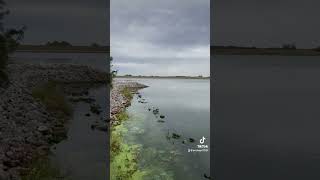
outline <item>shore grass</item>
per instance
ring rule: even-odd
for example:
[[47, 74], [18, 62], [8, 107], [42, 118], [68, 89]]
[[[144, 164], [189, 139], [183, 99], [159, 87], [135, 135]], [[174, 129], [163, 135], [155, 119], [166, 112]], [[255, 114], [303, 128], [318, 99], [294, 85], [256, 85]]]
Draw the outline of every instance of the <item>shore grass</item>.
[[131, 91], [128, 87], [126, 87], [121, 90], [121, 94], [126, 98], [130, 100], [134, 99], [133, 98], [133, 95]]
[[121, 111], [121, 112], [115, 115], [116, 120], [121, 121], [119, 122], [125, 121], [129, 119], [129, 116], [127, 112], [125, 111]]
[[64, 94], [61, 89], [61, 87], [56, 83], [52, 81], [34, 88], [32, 91], [32, 96], [36, 99], [40, 100], [46, 107], [48, 111], [53, 112], [61, 112], [65, 114], [66, 115], [71, 115], [71, 108], [67, 102], [67, 101]]

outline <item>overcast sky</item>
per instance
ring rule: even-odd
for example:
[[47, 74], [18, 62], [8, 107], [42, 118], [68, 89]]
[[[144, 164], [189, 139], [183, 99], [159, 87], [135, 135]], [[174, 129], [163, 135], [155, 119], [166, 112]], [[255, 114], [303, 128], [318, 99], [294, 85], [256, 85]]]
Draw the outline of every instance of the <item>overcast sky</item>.
[[108, 21], [107, 4], [108, 6], [107, 0], [5, 0], [11, 13], [5, 20], [9, 26], [18, 27], [22, 25], [27, 25], [27, 30], [25, 36], [24, 43], [29, 44], [42, 44], [48, 41], [56, 40], [60, 41], [64, 40], [77, 45], [87, 45], [96, 42], [100, 44], [108, 44], [109, 39], [107, 28], [109, 24]]
[[124, 0], [111, 0], [111, 54], [114, 59], [114, 67], [119, 70], [119, 74], [148, 75], [189, 75], [193, 76], [200, 75], [208, 76], [210, 72], [210, 0], [173, 0], [136, 0], [132, 1]]
[[262, 47], [278, 47], [285, 43], [296, 43], [297, 47], [304, 48], [312, 48], [320, 45], [320, 24], [318, 18], [320, 15], [320, 0], [215, 0], [212, 1], [214, 8], [213, 16], [212, 20], [213, 24], [212, 33], [213, 37], [212, 38], [214, 45], [220, 45], [255, 46]]
[[[132, 1], [126, 0], [111, 0], [111, 54], [114, 58], [114, 67], [119, 70], [119, 74], [150, 75], [201, 75], [208, 76], [210, 71], [210, 53], [209, 49], [210, 41], [210, 0], [166, 0], [136, 0]], [[7, 24], [12, 27], [27, 26], [24, 42], [26, 44], [43, 44], [49, 41], [57, 40], [60, 41], [64, 40], [76, 45], [86, 45], [95, 42], [105, 45], [108, 41], [108, 33], [107, 0], [101, 0], [7, 0], [8, 7], [11, 11], [10, 16], [6, 18]]]

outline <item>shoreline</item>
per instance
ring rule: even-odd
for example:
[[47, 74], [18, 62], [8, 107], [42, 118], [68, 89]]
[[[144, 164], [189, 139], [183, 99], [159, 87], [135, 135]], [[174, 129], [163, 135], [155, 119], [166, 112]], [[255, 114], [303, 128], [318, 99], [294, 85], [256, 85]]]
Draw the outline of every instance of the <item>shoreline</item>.
[[[68, 130], [66, 122], [70, 119], [70, 115], [66, 114], [59, 109], [56, 111], [50, 111], [46, 105], [41, 101], [34, 97], [34, 89], [50, 82], [54, 82], [66, 85], [71, 85], [79, 83], [98, 84], [107, 84], [108, 80], [108, 74], [84, 65], [62, 64], [35, 64], [13, 63], [8, 65], [7, 72], [9, 76], [10, 83], [4, 87], [0, 87], [0, 136], [1, 143], [0, 146], [0, 179], [19, 179], [30, 171], [29, 167], [33, 161], [41, 157], [46, 157], [50, 151], [50, 147], [55, 144], [66, 138], [66, 134]], [[79, 91], [74, 93], [74, 89], [62, 88], [64, 93], [69, 92], [65, 95], [77, 97], [87, 93], [85, 89], [80, 84], [75, 91]]]
[[209, 77], [193, 77], [183, 76], [181, 77], [177, 76], [179, 77], [173, 76], [117, 76], [114, 78], [123, 79], [193, 79], [204, 80], [208, 80], [211, 78]]
[[272, 48], [216, 48], [212, 46], [211, 47], [211, 56], [222, 55], [253, 55], [272, 56], [320, 56], [320, 52], [319, 50], [309, 49], [292, 49]]
[[127, 130], [126, 131], [124, 127], [122, 122], [130, 119], [129, 115], [127, 112], [127, 107], [129, 107], [134, 97], [134, 94], [138, 94], [140, 97], [139, 90], [141, 89], [149, 87], [148, 86], [132, 81], [120, 81], [115, 79], [113, 88], [111, 92], [111, 108], [110, 115], [111, 119], [110, 126], [111, 126], [110, 131], [110, 170], [111, 174], [110, 178], [111, 180], [124, 179], [130, 179], [134, 177], [133, 179], [141, 179], [148, 172], [139, 169], [137, 159], [139, 152], [139, 145], [127, 144], [124, 140], [124, 134]]
[[111, 126], [119, 124], [119, 122], [116, 118], [117, 115], [122, 112], [128, 107], [131, 105], [131, 101], [132, 99], [123, 95], [123, 94], [120, 92], [126, 88], [128, 88], [131, 92], [133, 94], [137, 93], [140, 89], [147, 88], [148, 86], [132, 81], [120, 81], [115, 79], [113, 83], [113, 86], [111, 90], [110, 97], [110, 120]]

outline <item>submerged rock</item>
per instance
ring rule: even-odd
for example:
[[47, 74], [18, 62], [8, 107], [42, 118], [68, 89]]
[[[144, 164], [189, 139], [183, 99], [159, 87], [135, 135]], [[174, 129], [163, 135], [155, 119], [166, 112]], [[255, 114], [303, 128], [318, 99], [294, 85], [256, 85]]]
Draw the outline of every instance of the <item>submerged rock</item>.
[[160, 115], [161, 120], [162, 119], [166, 117], [164, 115]]
[[172, 133], [172, 138], [177, 139], [178, 139], [182, 136], [178, 135], [180, 134]]
[[209, 179], [211, 179], [211, 177], [207, 175], [206, 174], [205, 172], [204, 177], [204, 178]]
[[49, 132], [49, 128], [46, 126], [39, 126], [38, 129], [38, 131], [44, 134], [47, 134]]
[[100, 106], [96, 104], [97, 105], [92, 105], [90, 106], [90, 110], [91, 112], [99, 115], [102, 111]]
[[191, 142], [191, 143], [195, 141], [193, 138], [189, 138], [189, 142]]
[[163, 120], [158, 120], [157, 122], [162, 123], [166, 122]]

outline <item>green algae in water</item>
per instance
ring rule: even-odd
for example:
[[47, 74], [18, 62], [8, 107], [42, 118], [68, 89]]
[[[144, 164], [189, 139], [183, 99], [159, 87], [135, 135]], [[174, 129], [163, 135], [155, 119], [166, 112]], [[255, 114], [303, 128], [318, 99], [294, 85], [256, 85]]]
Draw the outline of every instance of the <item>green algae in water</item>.
[[[143, 149], [141, 144], [130, 144], [125, 141], [124, 135], [127, 135], [130, 130], [122, 124], [121, 125], [114, 127], [111, 136], [111, 163], [110, 168], [111, 180], [152, 180], [173, 180], [174, 175], [173, 172], [165, 170], [165, 161], [164, 151], [159, 151], [153, 148], [149, 148]], [[143, 131], [140, 129], [134, 129], [134, 131]], [[169, 161], [175, 158], [168, 158]], [[145, 159], [149, 162], [144, 163]], [[154, 162], [151, 166], [150, 162]], [[140, 158], [141, 155], [145, 158]]]
[[127, 132], [128, 130], [121, 125], [119, 125], [113, 129], [111, 136], [111, 163], [110, 167], [111, 175], [111, 180], [141, 180], [147, 173], [148, 172], [139, 170], [137, 160], [137, 156], [141, 147], [141, 145], [130, 145], [125, 143], [122, 134]]
[[122, 111], [115, 116], [116, 120], [121, 121], [119, 122], [125, 121], [129, 119], [129, 116], [127, 112], [126, 111]]

